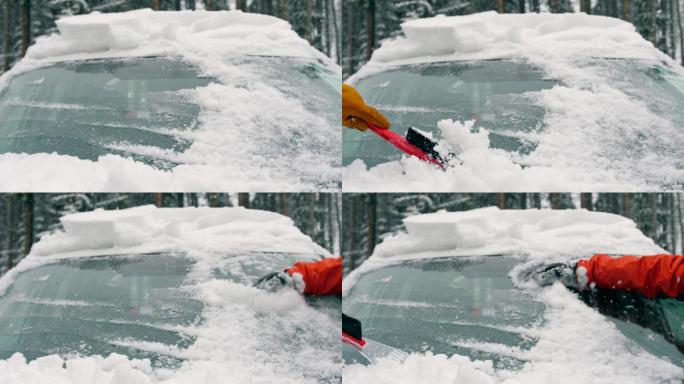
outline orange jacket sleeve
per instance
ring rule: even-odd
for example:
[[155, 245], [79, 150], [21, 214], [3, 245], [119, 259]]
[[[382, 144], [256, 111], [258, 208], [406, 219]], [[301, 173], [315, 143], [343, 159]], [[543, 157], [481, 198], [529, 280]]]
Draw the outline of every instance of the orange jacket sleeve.
[[291, 268], [285, 269], [296, 281], [297, 277], [296, 274], [300, 274], [305, 285], [302, 293], [313, 295], [334, 295], [341, 294], [342, 282], [342, 257], [338, 258], [329, 258], [318, 261], [310, 262], [297, 262]]
[[[586, 273], [586, 284], [595, 284], [598, 288], [619, 290], [638, 291], [650, 299], [660, 294], [672, 297], [677, 297], [684, 294], [684, 256], [667, 254], [650, 256], [628, 256], [614, 257], [603, 254], [597, 254], [588, 260], [580, 260], [577, 265], [578, 281], [581, 274]], [[580, 269], [585, 268], [586, 272]]]

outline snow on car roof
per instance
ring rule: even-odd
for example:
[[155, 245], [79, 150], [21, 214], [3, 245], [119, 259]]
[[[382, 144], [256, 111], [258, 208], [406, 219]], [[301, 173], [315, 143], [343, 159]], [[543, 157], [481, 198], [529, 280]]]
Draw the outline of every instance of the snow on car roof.
[[494, 11], [461, 16], [440, 16], [406, 21], [401, 26], [404, 36], [385, 41], [373, 54], [371, 63], [385, 63], [410, 60], [427, 61], [436, 61], [532, 57], [539, 56], [628, 58], [651, 59], [661, 59], [665, 56], [639, 34], [632, 24], [615, 18], [577, 13], [553, 14], [549, 13], [499, 14]]
[[44, 236], [33, 246], [28, 258], [58, 258], [74, 256], [85, 256], [174, 251], [215, 254], [248, 251], [315, 254], [320, 255], [330, 255], [327, 251], [316, 244], [296, 227], [290, 218], [273, 212], [246, 209], [242, 207], [224, 208], [195, 207], [183, 208], [159, 208], [150, 205], [118, 210], [98, 210], [67, 215], [59, 219], [64, 229]]
[[38, 38], [35, 45], [29, 48], [26, 56], [30, 59], [62, 58], [67, 59], [101, 57], [124, 56], [144, 56], [164, 54], [203, 53], [222, 53], [230, 55], [247, 54], [278, 56], [320, 57], [324, 56], [295, 33], [288, 22], [271, 16], [233, 11], [154, 11], [149, 8], [120, 13], [106, 13], [94, 12], [89, 14], [62, 18], [56, 21], [59, 32], [48, 36]]
[[455, 212], [440, 211], [435, 213], [411, 216], [403, 220], [407, 230], [387, 237], [376, 247], [372, 256], [345, 278], [343, 286], [345, 292], [351, 287], [362, 273], [405, 260], [428, 258], [508, 254], [524, 255], [534, 260], [554, 262], [576, 260], [582, 257], [589, 257], [595, 253], [622, 254], [653, 254], [666, 252], [638, 229], [632, 220], [618, 215], [581, 209], [569, 210], [536, 209], [520, 210], [501, 210], [495, 206], [467, 211]]

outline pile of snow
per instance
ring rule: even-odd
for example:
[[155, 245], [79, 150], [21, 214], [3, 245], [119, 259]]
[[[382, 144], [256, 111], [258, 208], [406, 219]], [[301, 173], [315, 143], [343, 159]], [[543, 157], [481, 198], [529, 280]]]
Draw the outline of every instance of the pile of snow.
[[[410, 158], [390, 162], [368, 169], [361, 160], [347, 166], [343, 178], [345, 191], [534, 191], [581, 190], [604, 191], [639, 191], [678, 188], [684, 179], [684, 169], [681, 161], [684, 136], [678, 111], [683, 95], [674, 100], [665, 94], [656, 81], [643, 74], [646, 67], [597, 60], [604, 58], [635, 59], [667, 67], [675, 87], [684, 80], [684, 68], [646, 41], [631, 24], [615, 18], [582, 14], [498, 14], [489, 12], [464, 16], [426, 18], [405, 22], [402, 26], [405, 36], [384, 42], [370, 61], [348, 81], [356, 83], [365, 77], [403, 65], [428, 62], [498, 59], [522, 60], [540, 69], [559, 84], [549, 89], [517, 95], [544, 110], [543, 120], [529, 132], [502, 132], [536, 146], [530, 155], [491, 149], [487, 130], [469, 121], [442, 120], [436, 125], [443, 150], [453, 148], [463, 162], [452, 161], [445, 172]], [[390, 107], [400, 109], [407, 106], [396, 105]]]
[[63, 18], [56, 21], [59, 33], [39, 38], [27, 52], [27, 59], [72, 60], [90, 54], [97, 58], [106, 57], [170, 55], [191, 53], [200, 54], [218, 51], [228, 55], [257, 55], [326, 58], [323, 54], [314, 49], [294, 32], [288, 22], [275, 17], [238, 11], [154, 11], [149, 8], [120, 13], [107, 13], [93, 12], [89, 14]]
[[[413, 157], [403, 156], [400, 160], [392, 161], [370, 168], [361, 160], [356, 160], [345, 168], [343, 176], [343, 191], [348, 192], [372, 191], [376, 192], [421, 191], [425, 192], [444, 191], [530, 191], [589, 190], [601, 191], [612, 190], [659, 190], [657, 184], [648, 182], [634, 176], [634, 169], [623, 172], [604, 172], [605, 169], [615, 168], [616, 164], [606, 157], [587, 157], [585, 162], [578, 158], [573, 146], [568, 145], [567, 133], [561, 133], [565, 146], [556, 146], [558, 135], [538, 135], [549, 143], [548, 148], [542, 144], [524, 161], [535, 165], [522, 167], [519, 154], [490, 147], [489, 132], [485, 129], [473, 130], [474, 121], [462, 122], [442, 119], [437, 126], [441, 133], [441, 137], [436, 148], [442, 155], [457, 154], [458, 158], [451, 160], [446, 168], [442, 169]], [[652, 171], [649, 177], [656, 179], [684, 179], [684, 170], [674, 170], [667, 167], [655, 166], [655, 160], [642, 165]], [[557, 159], [561, 160], [562, 164], [552, 164]], [[562, 156], [568, 152], [567, 159]], [[583, 131], [576, 135], [582, 136]]]
[[462, 16], [440, 16], [406, 21], [401, 26], [404, 36], [384, 41], [379, 49], [374, 51], [371, 61], [354, 77], [361, 77], [389, 65], [423, 62], [459, 60], [479, 60], [509, 58], [588, 58], [593, 57], [614, 58], [659, 59], [667, 56], [659, 51], [639, 34], [633, 24], [616, 18], [575, 13], [554, 14], [548, 13], [500, 14], [492, 11]]
[[512, 356], [526, 362], [520, 371], [494, 370], [491, 361], [472, 361], [465, 357], [457, 355], [448, 356], [425, 353], [413, 353], [402, 363], [391, 360], [382, 360], [377, 364], [369, 366], [351, 365], [343, 367], [344, 381], [350, 383], [401, 383], [468, 384], [546, 384], [550, 383], [573, 384], [577, 382], [599, 384], [620, 383], [629, 384], [678, 383], [684, 380], [684, 370], [667, 361], [650, 354], [628, 339], [605, 317], [578, 300], [576, 296], [561, 285], [557, 284], [542, 290], [539, 294], [539, 299], [546, 303], [545, 325], [533, 330], [538, 341], [530, 350], [526, 351], [516, 349]]
[[617, 254], [654, 254], [666, 252], [641, 232], [633, 221], [622, 216], [608, 213], [587, 211], [583, 209], [573, 210], [532, 209], [522, 210], [501, 210], [495, 206], [467, 211], [455, 212], [440, 211], [435, 213], [411, 216], [404, 219], [406, 230], [386, 237], [375, 249], [373, 255], [344, 279], [343, 289], [345, 294], [363, 273], [405, 260], [426, 258], [508, 254], [525, 256], [532, 262], [565, 262], [591, 256], [596, 253]]
[[[13, 181], [0, 183], [5, 191], [180, 191], [219, 190], [262, 191], [267, 190], [290, 191], [340, 190], [340, 142], [332, 139], [340, 135], [339, 125], [322, 113], [305, 106], [306, 101], [293, 96], [288, 87], [301, 90], [297, 95], [305, 94], [301, 84], [288, 84], [286, 78], [277, 87], [265, 75], [263, 66], [246, 61], [240, 65], [229, 60], [251, 56], [296, 58], [321, 64], [331, 74], [329, 82], [336, 83], [342, 78], [339, 66], [298, 36], [287, 22], [271, 16], [230, 11], [211, 12], [199, 11], [159, 12], [145, 9], [123, 13], [107, 14], [94, 13], [57, 20], [59, 33], [39, 38], [26, 57], [0, 79], [0, 89], [4, 88], [14, 76], [55, 62], [101, 58], [173, 56], [194, 65], [202, 75], [217, 80], [207, 86], [183, 91], [181, 96], [200, 106], [197, 129], [168, 129], [169, 133], [193, 144], [182, 153], [147, 147], [123, 146], [113, 148], [157, 157], [179, 165], [166, 172], [138, 161], [114, 155], [101, 156], [96, 162], [58, 154], [0, 154], [0, 179]], [[330, 103], [331, 112], [340, 107], [337, 99], [321, 102]], [[306, 128], [307, 134], [297, 133]]]
[[112, 341], [116, 345], [173, 356], [184, 361], [178, 369], [153, 368], [149, 360], [138, 360], [115, 354], [108, 356], [47, 356], [28, 362], [19, 352], [7, 360], [0, 361], [0, 383], [47, 383], [140, 384], [144, 383], [183, 384], [215, 383], [227, 380], [236, 383], [252, 383], [257, 377], [265, 382], [314, 384], [319, 382], [318, 377], [340, 377], [341, 361], [337, 347], [339, 343], [339, 319], [309, 305], [301, 295], [292, 289], [273, 293], [235, 282], [216, 278], [212, 272], [221, 259], [234, 252], [253, 251], [288, 253], [302, 253], [301, 260], [315, 259], [317, 255], [330, 256], [327, 252], [298, 230], [289, 219], [276, 213], [240, 208], [158, 208], [147, 206], [115, 211], [96, 211], [69, 215], [62, 218], [64, 230], [41, 238], [30, 254], [0, 280], [0, 289], [6, 289], [19, 272], [63, 258], [102, 255], [125, 255], [130, 253], [171, 251], [186, 252], [194, 261], [188, 280], [182, 288], [204, 303], [201, 324], [167, 327], [196, 339], [187, 349], [132, 338]]
[[274, 212], [247, 209], [243, 207], [219, 208], [200, 207], [196, 208], [158, 208], [152, 205], [119, 210], [97, 210], [67, 215], [59, 219], [64, 230], [45, 235], [33, 247], [29, 257], [56, 258], [131, 253], [147, 253], [173, 250], [187, 252], [236, 252], [245, 251], [299, 253], [327, 255], [327, 251], [316, 244], [296, 227], [290, 218]]

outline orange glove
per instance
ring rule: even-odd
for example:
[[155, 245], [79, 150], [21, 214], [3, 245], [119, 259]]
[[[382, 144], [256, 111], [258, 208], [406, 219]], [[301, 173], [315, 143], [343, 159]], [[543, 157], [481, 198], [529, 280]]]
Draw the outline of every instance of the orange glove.
[[329, 258], [318, 261], [310, 262], [296, 262], [293, 267], [286, 269], [294, 281], [295, 287], [304, 294], [317, 295], [337, 295], [341, 294], [342, 282], [342, 258]]
[[386, 129], [390, 127], [390, 122], [379, 112], [374, 108], [366, 104], [362, 97], [354, 87], [343, 83], [342, 88], [342, 122], [344, 126], [364, 131], [368, 128], [367, 122], [372, 124], [380, 128]]
[[650, 256], [630, 256], [614, 257], [603, 254], [597, 254], [588, 260], [580, 260], [577, 265], [576, 273], [579, 289], [583, 289], [593, 283], [599, 288], [616, 290], [637, 291], [649, 298], [653, 298], [659, 294], [663, 294], [670, 297], [678, 297], [684, 293], [684, 256], [671, 255], [667, 254]]

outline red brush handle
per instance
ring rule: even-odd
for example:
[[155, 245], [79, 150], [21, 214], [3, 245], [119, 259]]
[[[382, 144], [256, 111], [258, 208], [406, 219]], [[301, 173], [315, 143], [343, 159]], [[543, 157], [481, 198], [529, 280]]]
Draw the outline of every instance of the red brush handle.
[[403, 152], [411, 156], [415, 156], [421, 160], [432, 163], [442, 168], [444, 167], [439, 161], [428, 155], [419, 148], [411, 143], [404, 137], [388, 129], [382, 129], [370, 123], [367, 123], [368, 128], [385, 140], [390, 143]]
[[361, 339], [358, 339], [348, 334], [343, 331], [341, 340], [343, 342], [353, 346], [359, 349], [361, 349], [366, 345], [366, 341]]

